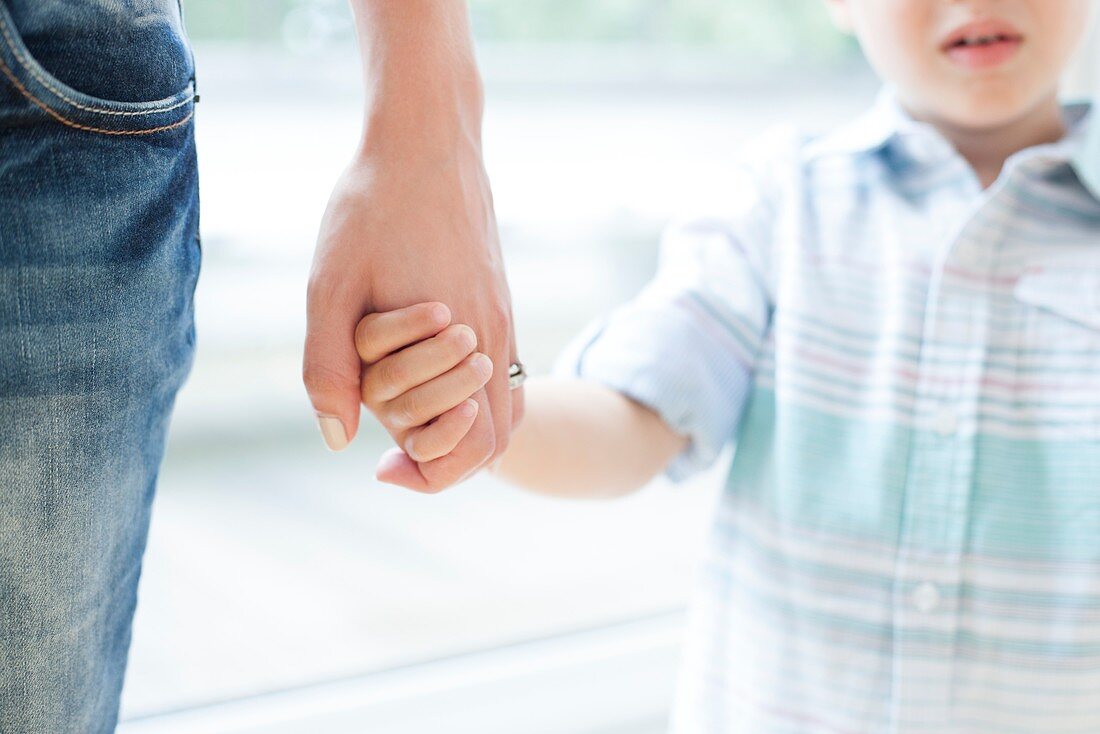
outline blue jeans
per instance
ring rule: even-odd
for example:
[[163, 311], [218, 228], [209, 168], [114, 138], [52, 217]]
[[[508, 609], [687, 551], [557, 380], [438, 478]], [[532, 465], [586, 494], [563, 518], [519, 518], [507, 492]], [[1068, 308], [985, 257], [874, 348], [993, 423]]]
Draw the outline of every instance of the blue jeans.
[[152, 498], [172, 405], [191, 365], [194, 344], [193, 295], [199, 269], [198, 182], [193, 131], [194, 67], [177, 0], [0, 0], [0, 732], [7, 734], [98, 734], [115, 728]]

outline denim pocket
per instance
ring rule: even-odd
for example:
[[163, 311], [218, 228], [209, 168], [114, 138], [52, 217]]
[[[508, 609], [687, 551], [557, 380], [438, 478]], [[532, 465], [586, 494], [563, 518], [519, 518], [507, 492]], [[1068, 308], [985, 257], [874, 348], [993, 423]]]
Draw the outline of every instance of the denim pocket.
[[[175, 91], [169, 96], [147, 101], [122, 101], [88, 94], [72, 87], [40, 63], [28, 48], [14, 20], [6, 0], [0, 0], [0, 83], [6, 81], [30, 104], [57, 122], [74, 129], [109, 135], [146, 135], [178, 127], [187, 123], [193, 115], [195, 95], [193, 73], [182, 88]], [[64, 14], [64, 6], [49, 11]], [[158, 49], [148, 49], [155, 54]], [[138, 49], [137, 54], [146, 50]]]

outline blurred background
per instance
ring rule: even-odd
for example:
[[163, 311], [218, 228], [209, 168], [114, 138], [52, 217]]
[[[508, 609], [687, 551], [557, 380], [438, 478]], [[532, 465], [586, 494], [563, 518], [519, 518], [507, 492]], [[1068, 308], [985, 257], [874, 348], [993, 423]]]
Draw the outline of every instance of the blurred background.
[[[657, 734], [664, 731], [673, 694], [684, 610], [729, 452], [707, 473], [675, 487], [660, 478], [630, 497], [614, 501], [565, 501], [531, 495], [481, 476], [433, 497], [374, 481], [376, 459], [392, 443], [369, 419], [353, 447], [338, 456], [325, 451], [300, 381], [305, 286], [316, 230], [331, 187], [358, 139], [362, 99], [358, 58], [347, 0], [184, 0], [185, 19], [196, 53], [201, 103], [197, 110], [204, 261], [197, 297], [198, 354], [190, 380], [179, 396], [149, 537], [123, 704], [123, 734], [327, 732], [530, 734]], [[544, 374], [563, 345], [587, 322], [635, 294], [653, 273], [661, 224], [685, 207], [721, 206], [724, 176], [748, 139], [775, 123], [793, 122], [824, 130], [869, 105], [878, 86], [851, 40], [832, 30], [818, 0], [474, 0], [470, 10], [486, 92], [484, 147], [512, 295], [519, 350], [531, 374]], [[1072, 84], [1090, 85], [1095, 64], [1082, 60]]]

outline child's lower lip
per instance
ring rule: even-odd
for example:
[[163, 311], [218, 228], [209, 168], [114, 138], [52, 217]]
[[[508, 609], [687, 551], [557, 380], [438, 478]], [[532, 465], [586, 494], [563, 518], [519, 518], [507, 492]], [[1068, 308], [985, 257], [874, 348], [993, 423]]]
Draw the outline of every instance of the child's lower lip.
[[1010, 59], [1017, 51], [1021, 43], [1021, 39], [1006, 39], [983, 45], [959, 45], [948, 48], [946, 52], [950, 59], [956, 63], [969, 68], [984, 68], [998, 65]]

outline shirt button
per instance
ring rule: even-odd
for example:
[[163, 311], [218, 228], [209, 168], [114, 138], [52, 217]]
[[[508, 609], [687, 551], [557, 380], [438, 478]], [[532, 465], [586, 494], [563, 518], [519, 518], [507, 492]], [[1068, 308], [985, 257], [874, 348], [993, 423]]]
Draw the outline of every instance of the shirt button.
[[953, 407], [945, 405], [940, 407], [935, 416], [934, 423], [935, 429], [940, 435], [945, 437], [953, 435], [957, 429], [958, 425], [958, 417]]
[[926, 581], [919, 584], [913, 591], [913, 601], [917, 609], [924, 613], [930, 612], [935, 609], [939, 602], [940, 597], [939, 591], [935, 584]]

